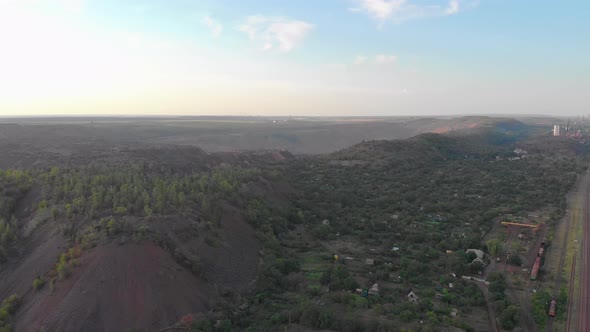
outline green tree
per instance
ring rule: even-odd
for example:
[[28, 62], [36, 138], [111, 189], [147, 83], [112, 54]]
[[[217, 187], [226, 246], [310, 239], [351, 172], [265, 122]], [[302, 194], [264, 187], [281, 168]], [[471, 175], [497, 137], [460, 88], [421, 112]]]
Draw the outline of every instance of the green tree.
[[56, 207], [52, 207], [51, 211], [51, 215], [54, 221], [57, 220], [57, 219], [59, 215], [59, 211]]
[[66, 204], [65, 205], [66, 216], [69, 220], [73, 215], [73, 208], [71, 204], [70, 203], [68, 203]]
[[501, 312], [499, 319], [500, 319], [500, 323], [503, 329], [507, 330], [511, 330], [515, 328], [518, 324], [519, 318], [519, 310], [518, 306], [514, 305], [509, 305], [506, 309]]
[[148, 217], [151, 217], [153, 213], [152, 209], [147, 205], [145, 205], [144, 208], [144, 215]]

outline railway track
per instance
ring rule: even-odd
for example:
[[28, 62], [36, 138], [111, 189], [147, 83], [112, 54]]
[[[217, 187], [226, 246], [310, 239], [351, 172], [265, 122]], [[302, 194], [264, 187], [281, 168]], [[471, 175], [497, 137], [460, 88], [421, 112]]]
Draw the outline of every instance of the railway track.
[[568, 293], [567, 315], [566, 322], [566, 332], [570, 332], [571, 318], [571, 305], [573, 298], [574, 294], [575, 285], [576, 263], [577, 249], [576, 249], [573, 256], [572, 263], [572, 269], [570, 277], [570, 285]]
[[[521, 309], [521, 315], [525, 322], [525, 331], [532, 332], [537, 332], [537, 328], [536, 323], [533, 318], [531, 312], [531, 297], [534, 291], [540, 289], [540, 279], [538, 278], [535, 280], [527, 280], [526, 287], [524, 291], [524, 302]], [[546, 239], [547, 227], [542, 227], [540, 234], [538, 234], [536, 242], [532, 248], [527, 256], [527, 262], [533, 262], [534, 266], [534, 261], [538, 255], [539, 249], [543, 244], [544, 239]]]
[[581, 293], [579, 303], [578, 331], [587, 331], [588, 327], [587, 317], [588, 309], [588, 297], [590, 291], [588, 273], [588, 262], [590, 258], [588, 251], [589, 250], [588, 241], [590, 239], [588, 223], [589, 221], [588, 211], [589, 199], [589, 188], [586, 186], [586, 197], [583, 209], [583, 228], [582, 251], [582, 268], [581, 289]]
[[[574, 213], [571, 218], [566, 218], [565, 222], [566, 222], [565, 228], [566, 230], [561, 250], [558, 268], [555, 280], [554, 288], [552, 296], [552, 299], [556, 299], [558, 298], [561, 285], [562, 281], [562, 273], [564, 269], [567, 251], [570, 231], [568, 231], [572, 223], [572, 221], [576, 216]], [[549, 317], [546, 327], [545, 331], [549, 332], [553, 331], [553, 324], [555, 320], [555, 317]], [[586, 187], [585, 192], [585, 196], [583, 211], [585, 221], [586, 220], [587, 208], [587, 201], [588, 197], [587, 193], [588, 189]], [[586, 222], [584, 222], [584, 227], [586, 226]], [[580, 331], [586, 331], [585, 329]]]

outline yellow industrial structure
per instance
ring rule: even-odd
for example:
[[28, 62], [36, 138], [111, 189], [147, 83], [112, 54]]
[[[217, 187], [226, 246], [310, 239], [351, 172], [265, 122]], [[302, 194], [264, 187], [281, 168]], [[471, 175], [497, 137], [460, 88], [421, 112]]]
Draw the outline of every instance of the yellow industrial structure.
[[514, 227], [524, 227], [531, 228], [535, 231], [537, 231], [540, 227], [540, 225], [538, 224], [529, 224], [521, 223], [509, 222], [505, 221], [500, 223], [503, 225], [509, 227], [513, 226]]

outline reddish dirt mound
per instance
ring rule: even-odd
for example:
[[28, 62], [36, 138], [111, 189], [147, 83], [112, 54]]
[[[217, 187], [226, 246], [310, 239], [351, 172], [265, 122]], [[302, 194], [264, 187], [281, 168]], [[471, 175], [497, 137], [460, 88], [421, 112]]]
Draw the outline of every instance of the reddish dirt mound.
[[69, 278], [56, 284], [52, 294], [47, 286], [30, 300], [26, 301], [18, 313], [16, 331], [121, 331], [131, 328], [142, 331], [157, 331], [178, 321], [183, 314], [204, 311], [209, 307], [205, 284], [175, 262], [168, 252], [151, 243], [118, 246], [113, 244], [96, 248], [84, 254], [80, 259], [81, 265], [73, 271]]
[[219, 232], [222, 241], [214, 246], [203, 243], [198, 247], [198, 252], [206, 268], [206, 274], [211, 284], [240, 291], [250, 289], [256, 279], [258, 263], [258, 253], [260, 246], [256, 238], [254, 229], [236, 214], [227, 214], [221, 220], [221, 228]]

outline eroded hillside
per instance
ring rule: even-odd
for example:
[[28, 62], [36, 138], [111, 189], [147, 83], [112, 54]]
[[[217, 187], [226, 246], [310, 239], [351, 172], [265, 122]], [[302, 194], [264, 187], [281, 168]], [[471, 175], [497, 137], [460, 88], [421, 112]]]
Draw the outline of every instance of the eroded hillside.
[[180, 153], [194, 149], [149, 149], [155, 157], [139, 158], [137, 150], [122, 151], [114, 157], [90, 159], [88, 165], [79, 160], [67, 166], [2, 172], [2, 191], [0, 298], [5, 299], [13, 294], [18, 296], [20, 306], [2, 318], [2, 325], [19, 331], [38, 330], [54, 331], [75, 330], [93, 331], [134, 329], [157, 330], [173, 324], [187, 314], [205, 312], [215, 305], [220, 294], [227, 292], [246, 293], [252, 290], [257, 276], [260, 246], [254, 227], [245, 220], [245, 207], [250, 200], [267, 196], [280, 199], [280, 193], [259, 169], [250, 165], [262, 160], [272, 165], [276, 154], [197, 156], [199, 162], [191, 162], [190, 155]]

